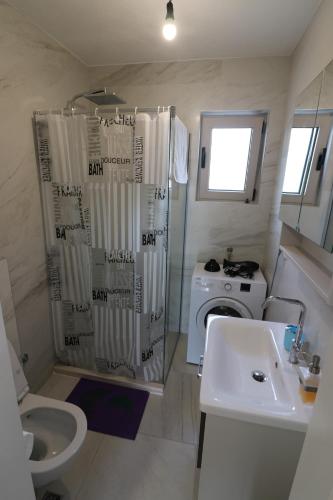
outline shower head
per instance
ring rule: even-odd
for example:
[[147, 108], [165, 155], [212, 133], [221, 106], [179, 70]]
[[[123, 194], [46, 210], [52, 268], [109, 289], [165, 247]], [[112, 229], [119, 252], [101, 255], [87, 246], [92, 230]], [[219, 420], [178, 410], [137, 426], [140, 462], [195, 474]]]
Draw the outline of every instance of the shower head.
[[83, 98], [84, 97], [97, 105], [106, 105], [125, 104], [125, 101], [119, 97], [113, 92], [108, 88], [102, 88], [104, 89], [92, 90], [87, 92], [83, 94]]
[[68, 103], [68, 107], [73, 107], [76, 100], [83, 97], [97, 105], [114, 105], [125, 104], [125, 101], [119, 97], [107, 87], [99, 89], [91, 90], [75, 95]]

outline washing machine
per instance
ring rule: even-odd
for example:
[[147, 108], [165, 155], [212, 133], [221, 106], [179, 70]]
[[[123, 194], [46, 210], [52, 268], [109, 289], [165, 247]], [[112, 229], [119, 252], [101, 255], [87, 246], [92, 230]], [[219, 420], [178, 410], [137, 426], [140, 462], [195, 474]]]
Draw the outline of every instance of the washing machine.
[[245, 279], [238, 276], [234, 277], [226, 276], [222, 268], [216, 272], [209, 272], [204, 269], [205, 263], [198, 263], [195, 268], [192, 279], [188, 342], [187, 353], [187, 362], [197, 364], [199, 363], [199, 358], [204, 352], [206, 329], [208, 315], [212, 314], [224, 316], [231, 316], [241, 318], [257, 319], [262, 319], [263, 311], [261, 306], [265, 299], [267, 288], [267, 283], [260, 269], [255, 272], [252, 279]]

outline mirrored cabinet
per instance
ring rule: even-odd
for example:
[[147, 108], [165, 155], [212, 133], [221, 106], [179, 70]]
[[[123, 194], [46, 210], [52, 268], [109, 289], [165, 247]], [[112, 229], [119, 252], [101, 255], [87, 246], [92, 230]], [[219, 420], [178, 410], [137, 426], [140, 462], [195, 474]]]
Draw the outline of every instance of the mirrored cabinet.
[[331, 62], [303, 92], [298, 98], [291, 128], [287, 154], [280, 213], [281, 220], [307, 238], [329, 251], [333, 252], [333, 212], [332, 207], [333, 193], [333, 154], [332, 147], [333, 113], [333, 62]]

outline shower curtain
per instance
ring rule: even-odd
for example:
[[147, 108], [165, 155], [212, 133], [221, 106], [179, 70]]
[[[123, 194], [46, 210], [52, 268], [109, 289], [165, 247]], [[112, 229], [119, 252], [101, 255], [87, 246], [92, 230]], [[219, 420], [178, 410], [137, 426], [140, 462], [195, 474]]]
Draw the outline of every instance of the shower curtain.
[[35, 121], [47, 255], [47, 263], [51, 309], [56, 355], [61, 362], [69, 365], [138, 378], [148, 381], [161, 381], [163, 376], [164, 332], [168, 219], [168, 180], [170, 168], [170, 111], [159, 113], [117, 113], [89, 114], [35, 113]]

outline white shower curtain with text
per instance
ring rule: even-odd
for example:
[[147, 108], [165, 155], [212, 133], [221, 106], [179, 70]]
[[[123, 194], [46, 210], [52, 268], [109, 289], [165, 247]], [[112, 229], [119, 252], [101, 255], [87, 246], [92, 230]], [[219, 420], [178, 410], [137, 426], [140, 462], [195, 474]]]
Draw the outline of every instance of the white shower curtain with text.
[[161, 381], [163, 374], [168, 205], [168, 184], [170, 157], [170, 113], [118, 113], [64, 115], [60, 113], [35, 114], [35, 120], [47, 254], [47, 261], [51, 310], [56, 354], [60, 361], [70, 365], [152, 381]]

